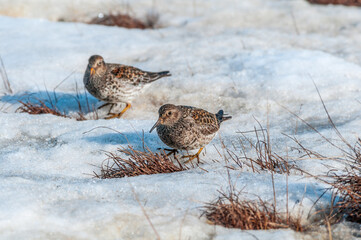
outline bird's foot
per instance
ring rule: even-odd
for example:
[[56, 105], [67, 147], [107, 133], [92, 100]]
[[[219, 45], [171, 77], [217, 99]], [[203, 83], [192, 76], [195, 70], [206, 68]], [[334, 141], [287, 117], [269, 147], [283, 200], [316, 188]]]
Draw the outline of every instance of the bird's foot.
[[130, 103], [126, 103], [126, 107], [119, 113], [110, 113], [109, 111], [108, 115], [110, 115], [104, 118], [108, 120], [110, 119], [117, 118], [121, 118], [124, 113], [131, 107], [131, 104]]
[[184, 158], [188, 158], [188, 160], [184, 163], [186, 164], [190, 162], [194, 159], [196, 158], [197, 160], [198, 165], [200, 163], [199, 158], [199, 156], [202, 150], [203, 150], [203, 146], [202, 148], [200, 148], [198, 152], [196, 154], [192, 155], [186, 155], [181, 157]]
[[184, 158], [188, 158], [188, 160], [184, 163], [186, 164], [190, 162], [194, 159], [197, 158], [197, 162], [199, 163], [199, 154], [194, 154], [196, 155], [186, 155], [181, 157]]
[[165, 149], [159, 148], [157, 149], [160, 150], [166, 151], [169, 152], [165, 155], [169, 156], [173, 154], [174, 156], [175, 157], [178, 152], [178, 150], [176, 149], [171, 149], [163, 148]]
[[109, 120], [110, 119], [119, 118], [124, 114], [122, 113], [108, 113], [108, 116], [103, 119], [105, 119]]

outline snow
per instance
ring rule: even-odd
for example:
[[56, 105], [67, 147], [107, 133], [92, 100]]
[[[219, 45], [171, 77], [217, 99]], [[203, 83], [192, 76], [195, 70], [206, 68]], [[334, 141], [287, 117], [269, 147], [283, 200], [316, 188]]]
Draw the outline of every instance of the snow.
[[[0, 187], [0, 239], [156, 239], [155, 235], [139, 205], [143, 205], [161, 239], [294, 239], [320, 237], [321, 233], [300, 234], [291, 230], [245, 231], [209, 225], [201, 215], [201, 206], [217, 198], [219, 189], [228, 189], [227, 164], [217, 152], [223, 140], [230, 147], [232, 143], [239, 147], [239, 131], [250, 131], [257, 125], [256, 119], [266, 128], [268, 118], [271, 139], [275, 151], [285, 153], [295, 144], [282, 133], [294, 135], [310, 148], [330, 156], [340, 154], [287, 111], [284, 107], [295, 113], [317, 128], [321, 133], [340, 144], [330, 126], [316, 90], [316, 84], [331, 116], [340, 131], [352, 145], [358, 137], [360, 127], [361, 51], [361, 9], [352, 7], [311, 5], [304, 1], [255, 0], [251, 1], [214, 1], [204, 0], [184, 2], [180, 0], [136, 1], [129, 2], [132, 12], [140, 18], [152, 8], [159, 12], [161, 28], [153, 30], [127, 29], [71, 22], [57, 22], [57, 20], [85, 20], [102, 12], [122, 12], [127, 4], [122, 1], [52, 1], [36, 0], [29, 2], [3, 0], [0, 6], [0, 55], [4, 63], [14, 95], [3, 95], [0, 101]], [[219, 135], [206, 148], [201, 157], [203, 167], [182, 172], [119, 179], [101, 180], [92, 177], [106, 158], [104, 151], [115, 152], [118, 147], [130, 145], [142, 150], [142, 134], [147, 145], [153, 150], [165, 146], [155, 133], [147, 133], [157, 118], [157, 110], [164, 103], [190, 105], [216, 112], [221, 109], [232, 116], [232, 120], [223, 123]], [[60, 110], [75, 115], [80, 101], [84, 108], [87, 101], [96, 107], [102, 104], [84, 91], [82, 79], [89, 57], [94, 54], [101, 54], [107, 62], [122, 63], [153, 71], [171, 70], [172, 77], [158, 80], [143, 92], [122, 119], [78, 121], [49, 115], [31, 115], [14, 112], [20, 105], [17, 101], [32, 98], [47, 99], [49, 93]], [[293, 171], [288, 180], [288, 206], [294, 214], [302, 213], [304, 222], [312, 206], [328, 185]], [[231, 180], [240, 189], [244, 188], [244, 199], [253, 199], [256, 195], [273, 202], [271, 174], [266, 172], [253, 173], [247, 168], [229, 171]], [[326, 166], [343, 167], [332, 161], [308, 159], [296, 163], [304, 170], [314, 174], [325, 174], [330, 170]], [[278, 209], [286, 211], [286, 175], [275, 174], [275, 181]], [[327, 194], [317, 203], [319, 207], [327, 205], [331, 196]], [[350, 226], [340, 226], [338, 232], [350, 234]]]

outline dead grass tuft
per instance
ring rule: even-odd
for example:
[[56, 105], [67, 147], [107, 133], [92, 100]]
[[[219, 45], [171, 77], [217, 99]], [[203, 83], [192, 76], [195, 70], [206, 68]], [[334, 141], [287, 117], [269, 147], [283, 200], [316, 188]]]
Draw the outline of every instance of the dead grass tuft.
[[66, 113], [62, 113], [55, 107], [57, 106], [48, 107], [42, 100], [38, 100], [37, 99], [38, 103], [34, 103], [29, 101], [28, 102], [18, 101], [22, 104], [16, 111], [16, 112], [32, 114], [50, 114], [62, 117], [68, 118], [68, 116], [64, 114]]
[[[33, 100], [28, 99], [27, 101], [20, 101], [18, 102], [22, 105], [18, 108], [17, 108], [15, 112], [25, 113], [37, 115], [42, 114], [50, 114], [61, 117], [68, 118], [74, 118], [78, 121], [80, 121], [89, 120], [85, 117], [85, 113], [81, 107], [80, 103], [78, 102], [79, 109], [75, 116], [73, 116], [67, 115], [64, 111], [63, 113], [58, 109], [56, 105], [51, 102], [47, 105], [44, 100], [36, 99], [35, 101]], [[97, 113], [95, 109], [93, 115], [94, 119], [98, 119], [99, 118]]]
[[341, 212], [345, 215], [346, 220], [353, 222], [361, 223], [361, 176], [359, 171], [358, 173], [353, 170], [341, 175], [335, 175], [333, 178], [337, 180], [332, 184], [334, 190], [335, 189], [337, 194], [340, 196], [340, 200], [338, 201], [337, 206]]
[[306, 0], [309, 2], [313, 4], [321, 4], [325, 5], [330, 4], [338, 5], [355, 6], [361, 6], [361, 0]]
[[[73, 98], [76, 104], [78, 109], [72, 114], [67, 113], [64, 109], [62, 113], [62, 111], [57, 107], [60, 105], [59, 100], [62, 96], [59, 98], [56, 93], [55, 90], [66, 78], [56, 87], [54, 88], [53, 93], [46, 91], [46, 97], [41, 98], [31, 96], [31, 94], [24, 96], [28, 98], [22, 102], [22, 100], [18, 101], [21, 105], [21, 106], [17, 108], [15, 112], [25, 113], [32, 114], [50, 114], [66, 118], [70, 118], [75, 119], [78, 121], [82, 121], [92, 119], [96, 120], [99, 119], [98, 112], [94, 107], [94, 106], [90, 104], [87, 93], [84, 91], [85, 100], [81, 95], [76, 83], [76, 96], [68, 96]], [[93, 115], [88, 118], [85, 115], [91, 111]]]
[[92, 19], [87, 23], [91, 24], [98, 24], [108, 26], [115, 26], [132, 29], [135, 28], [139, 29], [154, 28], [159, 19], [159, 15], [156, 13], [151, 12], [146, 15], [146, 21], [144, 22], [136, 18], [131, 16], [128, 14], [113, 14], [101, 15], [101, 17], [96, 17]]
[[240, 193], [230, 192], [229, 194], [219, 191], [221, 196], [215, 201], [207, 204], [202, 213], [212, 224], [221, 225], [228, 228], [239, 228], [243, 230], [265, 230], [272, 229], [289, 228], [301, 232], [306, 230], [306, 227], [301, 224], [300, 218], [294, 219], [290, 217], [284, 217], [285, 214], [277, 212], [274, 204], [268, 204], [259, 198], [258, 201], [254, 200], [240, 200]]
[[190, 169], [189, 167], [182, 165], [175, 157], [175, 162], [164, 152], [153, 152], [147, 148], [146, 151], [135, 150], [133, 147], [129, 146], [127, 149], [123, 148], [118, 149], [119, 153], [127, 155], [129, 157], [123, 157], [113, 153], [107, 153], [108, 159], [105, 160], [102, 166], [100, 175], [94, 173], [95, 177], [103, 179], [111, 178], [115, 178], [130, 177], [142, 175], [147, 175], [163, 173], [169, 173], [182, 171]]

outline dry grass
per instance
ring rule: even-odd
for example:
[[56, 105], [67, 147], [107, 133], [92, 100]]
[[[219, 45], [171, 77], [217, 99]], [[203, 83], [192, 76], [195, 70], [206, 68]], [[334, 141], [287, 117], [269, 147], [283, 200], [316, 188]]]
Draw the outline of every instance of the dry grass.
[[97, 17], [94, 18], [87, 23], [92, 24], [97, 24], [109, 26], [116, 26], [121, 27], [133, 29], [132, 28], [146, 29], [146, 25], [142, 22], [141, 21], [126, 14], [118, 14], [114, 15], [112, 14], [108, 14], [110, 15], [105, 15], [101, 18]]
[[[268, 171], [273, 173], [288, 174], [290, 173], [290, 170], [295, 168], [295, 165], [290, 162], [288, 156], [283, 156], [273, 151], [269, 132], [265, 129], [259, 124], [261, 130], [254, 129], [253, 131], [245, 132], [239, 132], [243, 137], [239, 139], [240, 149], [242, 150], [238, 151], [239, 147], [234, 146], [234, 150], [223, 144], [224, 149], [226, 154], [226, 159], [227, 163], [229, 160], [235, 163], [238, 167], [242, 168], [246, 166], [252, 169], [253, 172]], [[252, 139], [248, 134], [250, 133], [255, 135], [255, 139]], [[230, 169], [235, 169], [229, 166], [228, 166]]]
[[340, 197], [337, 206], [342, 213], [346, 216], [346, 220], [353, 222], [361, 223], [361, 179], [360, 172], [357, 174], [354, 170], [342, 175], [336, 175], [333, 177], [337, 180], [332, 184], [336, 192]]
[[346, 156], [348, 157], [344, 161], [346, 162], [347, 166], [343, 174], [331, 174], [333, 181], [331, 184], [333, 189], [339, 197], [339, 201], [337, 203], [337, 210], [341, 212], [345, 217], [346, 220], [353, 222], [361, 223], [361, 154], [360, 156], [361, 148], [361, 140], [360, 137], [354, 147], [350, 147], [351, 154]]
[[292, 167], [294, 166], [290, 164], [287, 157], [282, 156], [279, 154], [273, 151], [271, 144], [270, 136], [268, 131], [263, 129], [260, 124], [261, 134], [255, 130], [254, 133], [256, 137], [256, 141], [254, 142], [249, 138], [245, 134], [241, 133], [246, 141], [254, 152], [255, 157], [249, 159], [243, 150], [244, 155], [241, 157], [249, 161], [254, 172], [255, 166], [261, 170], [266, 170], [275, 173], [285, 174], [289, 174]]
[[[76, 113], [75, 117], [68, 115], [64, 112], [63, 113], [57, 108], [56, 104], [51, 103], [47, 104], [46, 105], [45, 100], [36, 99], [35, 101], [33, 100], [28, 99], [27, 101], [20, 101], [18, 102], [22, 105], [18, 108], [17, 108], [15, 112], [25, 113], [37, 115], [42, 114], [50, 114], [61, 117], [68, 118], [74, 118], [78, 121], [80, 121], [89, 120], [85, 117], [85, 113], [81, 107], [80, 103], [78, 102], [79, 109]], [[96, 111], [94, 109], [94, 119], [98, 119], [98, 115]]]
[[101, 15], [101, 17], [96, 17], [92, 19], [87, 23], [91, 24], [98, 24], [108, 26], [115, 26], [132, 29], [135, 28], [140, 29], [155, 28], [156, 25], [159, 19], [159, 15], [155, 12], [152, 11], [147, 14], [144, 22], [128, 14], [112, 14], [112, 13], [105, 15]]
[[353, 6], [361, 6], [361, 0], [306, 0], [309, 2], [315, 4], [327, 4], [325, 5], [330, 4], [340, 5]]
[[68, 116], [64, 114], [66, 113], [62, 113], [54, 106], [48, 107], [42, 100], [38, 100], [38, 103], [35, 103], [28, 101], [27, 102], [19, 101], [22, 105], [16, 110], [16, 112], [32, 114], [37, 114], [35, 115], [42, 114], [50, 114], [62, 117], [68, 118]]
[[[328, 118], [329, 123], [338, 137], [342, 144], [336, 144], [325, 136], [304, 120], [292, 113], [311, 129], [320, 135], [322, 139], [341, 152], [341, 157], [327, 156], [321, 154], [307, 148], [299, 141], [294, 137], [286, 136], [292, 139], [298, 146], [299, 153], [303, 153], [302, 159], [324, 159], [337, 161], [345, 163], [345, 168], [342, 174], [335, 174], [331, 170], [328, 176], [314, 176], [305, 172], [293, 165], [289, 164], [288, 157], [283, 157], [273, 151], [271, 147], [269, 133], [259, 124], [261, 130], [256, 130], [252, 131], [256, 137], [252, 139], [246, 136], [245, 132], [241, 133], [244, 140], [240, 141], [242, 145], [242, 154], [234, 153], [224, 146], [224, 148], [230, 158], [240, 167], [246, 165], [256, 172], [260, 170], [265, 170], [274, 173], [278, 173], [289, 174], [289, 170], [293, 168], [324, 182], [329, 184], [333, 193], [330, 205], [324, 209], [320, 209], [312, 214], [314, 218], [313, 223], [306, 226], [301, 224], [300, 218], [291, 218], [288, 213], [280, 213], [276, 211], [276, 194], [274, 190], [274, 202], [271, 204], [265, 202], [261, 199], [251, 201], [240, 199], [239, 195], [232, 191], [228, 194], [220, 191], [220, 196], [217, 200], [206, 205], [202, 214], [213, 224], [221, 225], [225, 227], [234, 228], [240, 228], [245, 230], [260, 229], [290, 228], [296, 231], [303, 231], [312, 229], [311, 225], [319, 226], [323, 224], [328, 231], [329, 239], [332, 239], [332, 231], [331, 224], [337, 223], [343, 219], [354, 222], [361, 223], [361, 140], [359, 139], [355, 145], [351, 145], [341, 134], [330, 116], [318, 90], [315, 86]], [[252, 150], [253, 154], [246, 151], [246, 149]], [[252, 155], [252, 157], [247, 156], [246, 152]], [[339, 173], [341, 169], [337, 169]]]
[[58, 103], [59, 98], [56, 93], [55, 89], [51, 95], [47, 90], [46, 93], [47, 97], [40, 99], [36, 97], [32, 97], [30, 94], [25, 101], [17, 101], [22, 105], [17, 108], [15, 112], [25, 113], [32, 114], [50, 114], [61, 117], [68, 118], [77, 119], [75, 120], [80, 121], [89, 120], [84, 116], [89, 112], [93, 112], [92, 116], [89, 117], [95, 120], [99, 119], [98, 113], [94, 106], [90, 105], [88, 97], [84, 89], [85, 101], [85, 106], [82, 106], [81, 101], [82, 101], [80, 91], [76, 84], [76, 95], [72, 96], [77, 105], [78, 110], [72, 115], [68, 114], [64, 111], [63, 112], [58, 108], [59, 102]]
[[306, 227], [301, 224], [300, 218], [295, 219], [285, 214], [277, 212], [274, 204], [268, 204], [259, 198], [258, 201], [254, 200], [240, 200], [240, 193], [231, 192], [227, 194], [223, 192], [219, 191], [221, 196], [215, 201], [207, 204], [204, 208], [202, 215], [204, 215], [212, 224], [221, 225], [228, 228], [239, 228], [243, 230], [262, 230], [286, 228], [290, 228], [296, 231], [305, 231]]
[[342, 144], [337, 144], [326, 137], [306, 121], [287, 109], [292, 114], [313, 130], [315, 132], [325, 141], [340, 152], [340, 156], [336, 157], [332, 156], [326, 156], [306, 148], [295, 138], [291, 138], [296, 142], [299, 147], [298, 150], [305, 153], [305, 156], [312, 158], [333, 160], [344, 164], [345, 169], [337, 169], [337, 172], [330, 171], [326, 180], [325, 181], [324, 176], [312, 176], [311, 174], [304, 172], [307, 174], [330, 185], [331, 185], [331, 191], [338, 196], [337, 202], [334, 203], [336, 197], [333, 198], [331, 206], [331, 210], [327, 218], [334, 223], [338, 222], [344, 218], [347, 220], [354, 222], [361, 223], [361, 141], [360, 137], [354, 145], [350, 144], [343, 136], [336, 126], [330, 115], [318, 89], [316, 85], [315, 86], [324, 110], [327, 116], [330, 125]]
[[95, 173], [94, 173], [96, 177], [104, 179], [111, 178], [115, 178], [130, 177], [142, 175], [148, 175], [162, 173], [169, 173], [182, 171], [190, 169], [189, 167], [182, 165], [176, 157], [174, 161], [163, 152], [153, 152], [148, 149], [145, 151], [136, 150], [129, 145], [127, 149], [123, 148], [118, 149], [119, 153], [127, 155], [129, 157], [123, 157], [113, 153], [107, 153], [108, 159], [105, 160], [102, 166], [100, 175]]
[[[347, 141], [339, 131], [336, 126], [331, 117], [328, 111], [317, 87], [316, 89], [328, 118], [328, 120], [334, 131], [343, 144], [343, 147], [334, 144], [330, 144], [340, 150], [344, 157], [335, 159], [344, 163], [346, 167], [343, 174], [338, 174], [330, 173], [333, 182], [328, 183], [332, 185], [332, 189], [339, 195], [340, 199], [337, 203], [337, 206], [342, 214], [344, 214], [347, 220], [355, 222], [361, 223], [361, 139], [359, 138], [356, 143], [357, 144], [352, 145]], [[328, 142], [332, 143], [329, 139]]]

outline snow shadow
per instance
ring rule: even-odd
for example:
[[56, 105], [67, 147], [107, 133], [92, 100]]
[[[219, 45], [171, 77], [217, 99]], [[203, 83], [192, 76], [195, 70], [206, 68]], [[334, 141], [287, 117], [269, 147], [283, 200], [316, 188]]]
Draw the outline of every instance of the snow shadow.
[[123, 145], [131, 145], [134, 149], [139, 150], [143, 150], [148, 147], [151, 151], [156, 150], [157, 150], [157, 147], [162, 147], [161, 145], [157, 146], [154, 145], [157, 141], [158, 137], [154, 134], [145, 134], [144, 137], [144, 143], [143, 140], [143, 136], [141, 132], [123, 132], [121, 133], [107, 133], [99, 135], [93, 136], [84, 136], [83, 139], [87, 141], [96, 143], [100, 144]]
[[[323, 119], [308, 119], [306, 120], [308, 124], [310, 124], [313, 128], [305, 124], [299, 124], [297, 127], [297, 135], [300, 135], [310, 133], [315, 133], [315, 129], [320, 132], [330, 130], [330, 132], [333, 128], [334, 127], [330, 124], [329, 119], [325, 118]], [[338, 116], [332, 117], [332, 121], [333, 121], [337, 128], [339, 128], [351, 123], [359, 118], [357, 115], [356, 115], [346, 118], [343, 116]], [[284, 132], [286, 132], [290, 134], [293, 134], [295, 130], [293, 129], [285, 129]]]
[[85, 92], [67, 93], [61, 92], [40, 91], [36, 92], [27, 92], [19, 93], [12, 95], [6, 95], [0, 98], [1, 102], [13, 104], [21, 101], [26, 103], [30, 103], [37, 104], [41, 101], [45, 103], [49, 107], [55, 107], [61, 112], [66, 114], [80, 111], [85, 114], [94, 111], [97, 107], [99, 101], [88, 93], [84, 91]]
[[323, 202], [327, 203], [331, 202], [332, 196], [332, 192], [328, 191], [325, 192], [326, 188], [319, 186], [313, 184], [307, 183], [290, 182], [288, 186], [289, 192], [289, 198], [290, 202], [294, 202], [297, 206], [297, 204], [302, 204], [302, 202], [306, 199], [312, 201], [310, 202], [315, 202], [320, 196]]
[[131, 144], [139, 142], [139, 136], [135, 133], [107, 133], [101, 135], [84, 137], [85, 140], [90, 142], [94, 142], [100, 144], [109, 144], [113, 145], [126, 144]]

